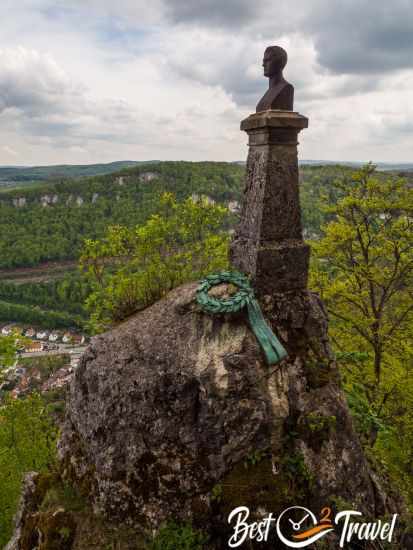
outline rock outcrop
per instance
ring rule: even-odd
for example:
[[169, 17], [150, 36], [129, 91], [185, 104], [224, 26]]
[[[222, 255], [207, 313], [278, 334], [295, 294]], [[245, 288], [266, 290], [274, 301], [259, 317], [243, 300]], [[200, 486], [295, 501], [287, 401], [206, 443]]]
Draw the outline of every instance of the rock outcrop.
[[394, 502], [390, 502], [370, 472], [355, 434], [328, 343], [326, 314], [317, 296], [307, 291], [266, 296], [262, 301], [263, 311], [289, 353], [289, 357], [276, 367], [269, 367], [243, 313], [233, 316], [210, 316], [200, 311], [195, 301], [196, 284], [188, 284], [173, 291], [166, 297], [106, 334], [95, 337], [82, 358], [71, 387], [66, 419], [59, 447], [65, 477], [73, 480], [90, 495], [95, 509], [110, 518], [155, 528], [169, 518], [188, 519], [209, 529], [215, 536], [217, 548], [224, 548], [226, 516], [234, 506], [247, 505], [257, 514], [280, 511], [290, 504], [304, 504], [319, 512], [322, 506], [345, 503], [373, 518], [394, 510]]
[[15, 519], [15, 530], [12, 538], [6, 546], [5, 550], [20, 550], [23, 537], [24, 524], [25, 519], [37, 512], [38, 502], [35, 496], [36, 492], [36, 486], [39, 475], [37, 472], [30, 472], [25, 475], [22, 486], [18, 512], [17, 513]]

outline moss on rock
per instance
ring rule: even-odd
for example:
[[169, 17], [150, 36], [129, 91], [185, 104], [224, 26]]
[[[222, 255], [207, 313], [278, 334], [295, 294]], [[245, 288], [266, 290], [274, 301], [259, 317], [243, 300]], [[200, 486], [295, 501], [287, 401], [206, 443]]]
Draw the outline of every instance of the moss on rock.
[[268, 456], [259, 461], [253, 465], [246, 467], [244, 461], [236, 465], [233, 469], [220, 483], [221, 491], [220, 498], [216, 500], [216, 505], [219, 509], [220, 513], [226, 516], [237, 506], [246, 506], [250, 508], [252, 514], [257, 510], [276, 513], [292, 503], [298, 504], [305, 501], [306, 497], [310, 494], [312, 485], [312, 477], [306, 468], [302, 456], [296, 454], [286, 455], [280, 464], [276, 466]]
[[38, 512], [30, 517], [23, 535], [21, 546], [23, 550], [31, 550], [36, 547], [39, 550], [71, 550], [75, 536], [76, 524], [74, 517], [70, 512], [67, 512], [61, 508], [54, 511], [44, 512]]

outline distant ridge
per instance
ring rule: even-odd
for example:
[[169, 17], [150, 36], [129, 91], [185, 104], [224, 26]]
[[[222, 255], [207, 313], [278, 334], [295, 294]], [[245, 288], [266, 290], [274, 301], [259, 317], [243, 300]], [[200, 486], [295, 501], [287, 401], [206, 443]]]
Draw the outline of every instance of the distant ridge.
[[[320, 160], [316, 160], [304, 159], [299, 161], [299, 165], [304, 166], [340, 166], [353, 167], [357, 168], [367, 164], [367, 162], [355, 161], [340, 161]], [[400, 170], [403, 171], [409, 171], [413, 170], [413, 162], [409, 163], [407, 162], [399, 163], [377, 162], [372, 162], [379, 170], [388, 171]], [[245, 165], [245, 161], [234, 161], [234, 164]]]
[[[113, 173], [142, 164], [163, 163], [157, 160], [139, 161], [124, 160], [107, 163], [80, 165], [63, 164], [59, 165], [35, 166], [0, 166], [0, 189], [4, 191], [11, 188], [19, 188], [43, 182], [54, 181], [61, 179], [74, 179], [86, 177], [104, 175]], [[359, 167], [366, 163], [356, 161], [337, 161], [304, 159], [299, 161], [300, 166], [334, 166]], [[388, 171], [413, 171], [413, 162], [409, 163], [396, 163], [378, 162], [374, 163], [379, 170]], [[226, 164], [245, 165], [245, 161], [233, 161]]]
[[[355, 161], [337, 161], [315, 160], [308, 160], [304, 159], [299, 161], [299, 165], [336, 165], [360, 167], [368, 163], [367, 162]], [[371, 161], [380, 170], [413, 170], [413, 162], [392, 163], [386, 162], [377, 162]]]
[[[23, 184], [51, 180], [92, 176], [109, 174], [126, 168], [135, 166], [144, 162], [124, 160], [108, 163], [81, 165], [71, 165], [67, 164], [44, 166], [0, 166], [0, 186], [4, 187], [16, 184]], [[145, 161], [146, 164], [158, 161]]]

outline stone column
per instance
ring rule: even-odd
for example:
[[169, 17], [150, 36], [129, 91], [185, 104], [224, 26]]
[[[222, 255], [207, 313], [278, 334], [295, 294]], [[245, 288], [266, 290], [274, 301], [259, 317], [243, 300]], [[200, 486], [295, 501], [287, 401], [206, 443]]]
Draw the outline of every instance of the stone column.
[[258, 296], [275, 292], [303, 289], [307, 286], [309, 254], [309, 246], [303, 242], [299, 196], [297, 145], [297, 138], [299, 131], [308, 126], [308, 119], [294, 111], [268, 110], [253, 114], [241, 122], [241, 130], [246, 131], [249, 137], [249, 150], [241, 218], [230, 247], [230, 259], [232, 267], [250, 275]]

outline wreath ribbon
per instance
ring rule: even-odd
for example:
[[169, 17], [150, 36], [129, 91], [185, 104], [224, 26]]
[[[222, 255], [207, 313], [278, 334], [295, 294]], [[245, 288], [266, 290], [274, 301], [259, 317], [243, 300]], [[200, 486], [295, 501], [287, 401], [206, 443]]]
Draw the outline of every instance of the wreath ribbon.
[[[249, 322], [252, 329], [265, 354], [267, 362], [270, 366], [276, 364], [286, 357], [287, 353], [285, 349], [266, 322], [263, 315], [248, 278], [243, 273], [227, 271], [222, 272], [210, 275], [204, 278], [197, 289], [196, 294], [196, 298], [198, 303], [204, 311], [211, 314], [234, 313], [239, 311], [246, 307], [248, 312]], [[240, 289], [237, 293], [230, 298], [224, 299], [219, 299], [209, 295], [208, 293], [211, 288], [222, 283], [230, 283], [236, 286]]]

